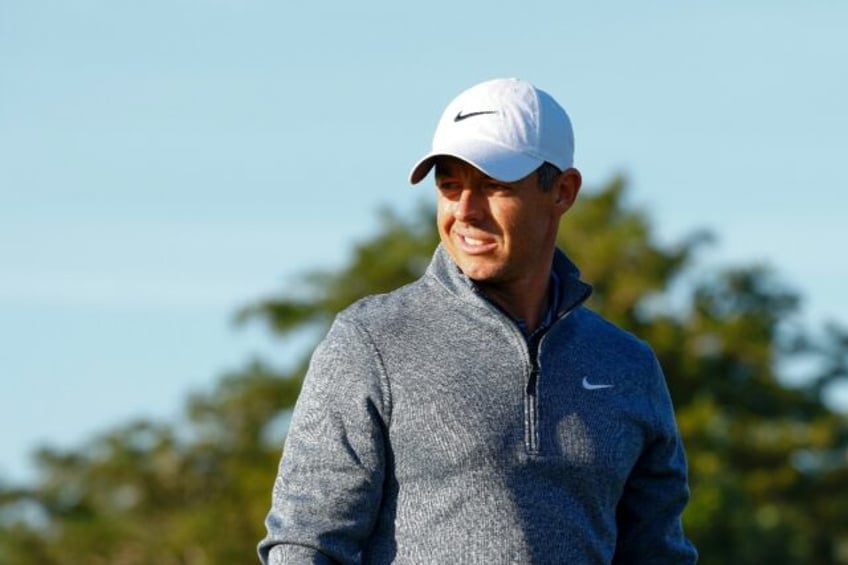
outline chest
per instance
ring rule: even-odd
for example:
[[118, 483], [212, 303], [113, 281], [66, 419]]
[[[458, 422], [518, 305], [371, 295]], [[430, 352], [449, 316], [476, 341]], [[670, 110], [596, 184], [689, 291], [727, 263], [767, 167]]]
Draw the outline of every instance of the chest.
[[[412, 363], [400, 363], [388, 368], [392, 386], [393, 415], [389, 430], [395, 473], [401, 482], [444, 480], [451, 481], [468, 474], [537, 472], [555, 478], [569, 477], [572, 482], [600, 482], [613, 494], [621, 488], [644, 447], [647, 432], [652, 424], [650, 408], [628, 383], [632, 375], [610, 373], [609, 369], [576, 357], [566, 344], [558, 344], [555, 354], [543, 354], [535, 361], [522, 344], [500, 342], [497, 346], [447, 349]], [[498, 355], [492, 355], [491, 347], [499, 348]]]

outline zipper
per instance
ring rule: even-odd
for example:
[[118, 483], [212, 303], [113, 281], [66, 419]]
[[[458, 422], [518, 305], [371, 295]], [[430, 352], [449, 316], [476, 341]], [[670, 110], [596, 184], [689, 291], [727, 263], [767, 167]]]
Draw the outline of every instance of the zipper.
[[524, 397], [525, 405], [525, 445], [529, 455], [537, 455], [541, 452], [539, 424], [540, 417], [539, 410], [539, 383], [540, 373], [539, 356], [542, 342], [549, 331], [558, 323], [569, 315], [584, 299], [576, 303], [566, 310], [560, 312], [550, 325], [532, 337], [530, 341], [525, 340], [530, 362], [530, 372], [528, 376]]
[[538, 454], [539, 450], [538, 425], [538, 397], [537, 393], [538, 369], [538, 365], [534, 361], [527, 383], [525, 398], [525, 416], [526, 420], [525, 433], [525, 442], [526, 448], [529, 454], [534, 455]]
[[529, 455], [536, 455], [540, 454], [539, 411], [538, 384], [540, 369], [538, 359], [541, 343], [549, 330], [568, 315], [588, 298], [590, 290], [586, 292], [580, 299], [573, 302], [568, 309], [560, 311], [550, 325], [528, 342], [524, 336], [506, 312], [495, 303], [486, 299], [478, 287], [472, 285], [472, 292], [482, 297], [492, 310], [500, 315], [507, 324], [526, 346], [530, 363], [530, 369], [524, 393], [525, 423], [525, 447]]
[[539, 347], [541, 342], [541, 335], [527, 344], [531, 364], [530, 373], [528, 377], [525, 392], [525, 418], [526, 422], [525, 431], [525, 443], [528, 453], [532, 455], [536, 455], [540, 452], [539, 445], [539, 415], [538, 382], [540, 370], [538, 360]]

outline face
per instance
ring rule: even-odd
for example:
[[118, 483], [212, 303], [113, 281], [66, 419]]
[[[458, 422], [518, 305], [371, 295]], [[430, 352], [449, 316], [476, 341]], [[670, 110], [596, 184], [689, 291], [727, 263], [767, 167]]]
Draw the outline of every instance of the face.
[[560, 216], [573, 204], [580, 184], [580, 175], [574, 168], [562, 174], [550, 191], [541, 191], [535, 172], [517, 182], [505, 183], [491, 178], [466, 162], [452, 158], [443, 158], [437, 164], [436, 184], [437, 192], [437, 222], [442, 244], [462, 271], [470, 278], [482, 284], [505, 287], [533, 281], [548, 281]]

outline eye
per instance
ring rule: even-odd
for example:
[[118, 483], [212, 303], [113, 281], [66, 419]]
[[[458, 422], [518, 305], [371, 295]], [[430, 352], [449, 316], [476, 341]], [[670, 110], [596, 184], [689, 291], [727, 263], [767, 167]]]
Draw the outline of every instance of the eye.
[[441, 179], [437, 181], [437, 187], [441, 192], [446, 193], [450, 193], [458, 191], [462, 189], [462, 184], [458, 181], [453, 180], [449, 179]]
[[484, 186], [485, 190], [489, 192], [500, 192], [509, 191], [513, 188], [509, 185], [495, 180], [488, 180]]

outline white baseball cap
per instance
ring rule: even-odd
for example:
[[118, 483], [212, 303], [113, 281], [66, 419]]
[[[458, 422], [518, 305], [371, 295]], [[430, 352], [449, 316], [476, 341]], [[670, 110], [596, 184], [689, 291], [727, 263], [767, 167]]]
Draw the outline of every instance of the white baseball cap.
[[430, 152], [416, 163], [410, 174], [410, 182], [415, 185], [428, 175], [437, 157], [448, 156], [466, 161], [492, 178], [505, 182], [517, 181], [529, 175], [544, 162], [549, 162], [563, 171], [573, 166], [574, 138], [571, 122], [565, 110], [547, 93], [522, 80], [512, 78], [491, 80], [476, 85], [459, 94], [446, 108], [437, 126]]

